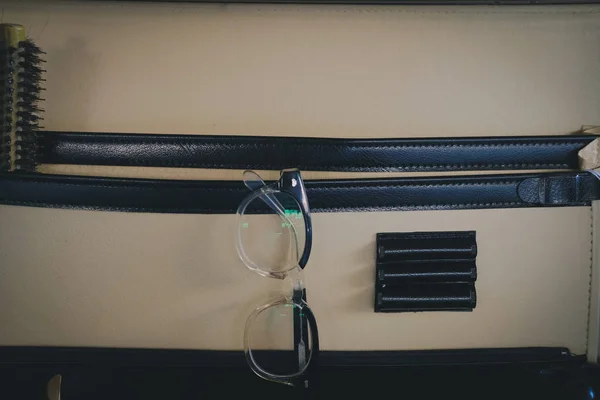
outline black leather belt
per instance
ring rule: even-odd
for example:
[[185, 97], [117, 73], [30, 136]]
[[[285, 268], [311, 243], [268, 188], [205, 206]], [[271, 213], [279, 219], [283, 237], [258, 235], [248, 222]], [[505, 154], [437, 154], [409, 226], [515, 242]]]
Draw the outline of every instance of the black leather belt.
[[578, 169], [578, 151], [597, 137], [590, 135], [527, 137], [446, 138], [426, 139], [336, 139], [227, 136], [115, 134], [63, 132], [47, 132], [39, 132], [41, 146], [40, 163], [61, 164], [212, 168], [277, 170], [294, 167], [303, 170], [322, 171], [430, 171]]
[[[600, 182], [589, 173], [575, 173], [499, 175], [458, 177], [305, 181], [312, 212], [410, 210], [504, 208], [561, 206], [583, 206], [600, 197]], [[243, 198], [248, 192], [242, 183], [237, 181], [197, 181], [105, 178], [36, 174], [0, 174], [0, 204], [123, 211], [172, 213], [234, 213]]]

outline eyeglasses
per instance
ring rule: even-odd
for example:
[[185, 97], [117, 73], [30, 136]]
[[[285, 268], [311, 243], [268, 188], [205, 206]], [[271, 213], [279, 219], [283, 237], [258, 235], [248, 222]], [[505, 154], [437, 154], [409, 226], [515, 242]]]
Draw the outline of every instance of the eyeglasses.
[[312, 228], [307, 196], [299, 170], [283, 170], [277, 182], [267, 185], [256, 172], [246, 171], [243, 176], [244, 184], [252, 191], [242, 202], [237, 210], [236, 245], [239, 257], [249, 269], [265, 277], [283, 280], [287, 284], [280, 296], [255, 309], [247, 319], [244, 335], [245, 354], [250, 367], [259, 377], [272, 381], [303, 388], [309, 388], [309, 376], [313, 373], [319, 353], [318, 334], [316, 319], [307, 304], [302, 272], [307, 263], [312, 248]]

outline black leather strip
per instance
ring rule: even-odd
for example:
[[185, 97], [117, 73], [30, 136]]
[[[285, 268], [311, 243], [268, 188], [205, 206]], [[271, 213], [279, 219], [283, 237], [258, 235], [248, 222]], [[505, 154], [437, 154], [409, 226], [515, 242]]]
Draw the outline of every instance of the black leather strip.
[[[592, 200], [600, 198], [600, 182], [589, 173], [561, 173], [557, 174], [530, 174], [463, 177], [305, 181], [312, 212], [456, 209], [502, 208], [553, 206], [578, 206], [589, 205]], [[249, 191], [239, 181], [187, 181], [107, 178], [36, 174], [6, 174], [0, 174], [0, 204], [124, 211], [172, 213], [233, 213]]]
[[[243, 351], [159, 349], [109, 348], [79, 347], [0, 346], [0, 366], [6, 364], [37, 365], [50, 364], [59, 366], [68, 365], [86, 365], [110, 367], [110, 368], [139, 366], [150, 367], [233, 367], [248, 368]], [[507, 362], [558, 362], [568, 360], [572, 357], [568, 349], [559, 347], [525, 347], [521, 348], [498, 348], [396, 351], [322, 351], [319, 361], [320, 366], [393, 366], [435, 365], [452, 364], [473, 364]]]
[[467, 259], [475, 259], [477, 254], [476, 231], [466, 231], [446, 232], [415, 232], [377, 233], [377, 261], [381, 263], [392, 263], [399, 262], [404, 263], [412, 261], [423, 261]]
[[429, 399], [457, 398], [462, 399], [591, 399], [598, 391], [597, 384], [600, 380], [600, 369], [585, 363], [585, 356], [572, 356], [567, 348], [546, 348], [480, 349], [428, 351], [384, 351], [362, 352], [346, 351], [322, 352], [316, 375], [317, 385], [312, 385], [308, 395], [298, 394], [288, 387], [259, 379], [248, 368], [242, 351], [205, 351], [138, 349], [56, 348], [0, 348], [0, 382], [4, 399], [33, 399], [58, 398], [58, 396], [46, 396], [49, 381], [61, 374], [60, 398], [64, 400], [107, 400], [156, 399], [183, 400], [218, 397], [206, 395], [213, 393], [224, 399], [240, 397], [240, 393], [256, 393], [258, 398], [305, 398], [318, 399], [328, 397], [334, 392], [337, 398], [349, 399], [371, 396]]
[[392, 261], [394, 262], [377, 263], [376, 276], [376, 284], [379, 286], [410, 283], [447, 282], [474, 282], [477, 277], [477, 273], [476, 264], [474, 259], [446, 259], [442, 260]]
[[578, 169], [577, 152], [594, 139], [592, 135], [533, 137], [440, 138], [432, 139], [341, 139], [221, 136], [120, 134], [62, 132], [40, 132], [41, 150], [40, 163], [56, 164], [215, 168], [276, 170], [294, 167], [302, 170], [345, 171], [445, 171], [470, 170]]
[[404, 285], [386, 286], [379, 289], [376, 293], [375, 303], [374, 312], [408, 312], [431, 311], [472, 311], [476, 305], [476, 293], [474, 284], [466, 282], [455, 282], [451, 283], [415, 283]]

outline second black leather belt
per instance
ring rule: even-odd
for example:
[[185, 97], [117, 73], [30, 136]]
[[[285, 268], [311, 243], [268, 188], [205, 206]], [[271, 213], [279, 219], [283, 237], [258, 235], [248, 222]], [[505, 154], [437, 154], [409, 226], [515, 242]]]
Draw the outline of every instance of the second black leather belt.
[[[527, 174], [460, 177], [344, 180], [327, 180], [305, 181], [312, 212], [413, 210], [505, 208], [564, 206], [589, 206], [592, 200], [600, 199], [600, 181], [588, 173], [567, 173], [553, 174]], [[107, 178], [21, 173], [0, 173], [0, 204], [49, 207], [143, 212], [176, 213], [226, 214], [234, 213], [248, 191], [240, 181], [198, 181]]]

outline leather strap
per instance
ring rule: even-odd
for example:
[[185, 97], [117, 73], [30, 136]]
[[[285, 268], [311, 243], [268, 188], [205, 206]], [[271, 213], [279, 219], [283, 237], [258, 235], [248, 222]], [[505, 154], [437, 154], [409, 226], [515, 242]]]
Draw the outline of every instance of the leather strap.
[[[553, 206], [583, 206], [600, 197], [600, 182], [589, 173], [562, 173], [558, 174], [531, 174], [428, 178], [305, 181], [312, 212], [456, 209], [507, 208]], [[173, 213], [234, 213], [248, 191], [240, 181], [189, 181], [106, 178], [37, 174], [6, 174], [0, 174], [0, 204], [123, 211]]]
[[483, 170], [578, 169], [578, 151], [594, 139], [594, 135], [582, 135], [535, 137], [444, 138], [430, 139], [341, 139], [223, 136], [123, 134], [62, 132], [45, 131], [39, 134], [41, 145], [40, 163], [64, 164], [209, 168], [256, 169], [276, 170], [294, 167], [302, 170], [325, 171], [436, 171]]
[[[72, 347], [26, 346], [0, 346], [0, 364], [25, 366], [48, 365], [52, 368], [70, 366], [95, 366], [107, 369], [118, 367], [184, 367], [188, 368], [215, 367], [243, 368], [245, 372], [248, 368], [243, 351], [229, 350], [146, 349], [140, 348]], [[568, 348], [554, 347], [523, 347], [519, 348], [491, 348], [423, 350], [345, 351], [322, 351], [319, 360], [319, 366], [357, 367], [378, 365], [383, 366], [403, 366], [436, 365], [447, 363], [458, 364], [472, 364], [508, 362], [563, 362], [573, 358]]]

